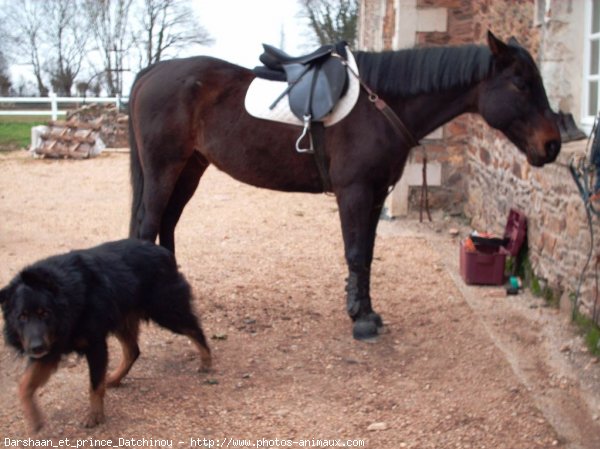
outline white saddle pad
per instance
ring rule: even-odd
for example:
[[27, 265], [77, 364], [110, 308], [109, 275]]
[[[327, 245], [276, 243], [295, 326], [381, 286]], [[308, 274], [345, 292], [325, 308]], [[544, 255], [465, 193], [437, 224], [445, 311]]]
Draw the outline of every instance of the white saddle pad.
[[[248, 113], [257, 118], [301, 126], [303, 126], [303, 122], [294, 115], [290, 109], [287, 95], [279, 100], [273, 109], [269, 109], [273, 102], [287, 89], [288, 85], [286, 81], [274, 81], [256, 77], [251, 83], [247, 91], [245, 99], [245, 107]], [[334, 107], [331, 113], [323, 118], [324, 127], [330, 126], [340, 121], [350, 113], [356, 103], [360, 92], [360, 85], [358, 80], [347, 67], [348, 77], [348, 87], [346, 93]], [[358, 75], [358, 70], [353, 56], [349, 49], [347, 49], [348, 63], [349, 67]]]

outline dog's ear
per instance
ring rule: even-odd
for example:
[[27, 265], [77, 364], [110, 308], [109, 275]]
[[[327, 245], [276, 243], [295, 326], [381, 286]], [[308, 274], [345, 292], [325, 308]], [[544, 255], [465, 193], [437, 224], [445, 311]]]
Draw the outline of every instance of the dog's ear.
[[49, 291], [54, 294], [58, 293], [59, 289], [59, 285], [57, 284], [55, 275], [52, 272], [41, 267], [28, 267], [21, 272], [20, 276], [23, 283], [31, 287], [44, 289]]
[[0, 305], [4, 311], [10, 309], [11, 298], [13, 297], [16, 286], [15, 278], [11, 282], [0, 290]]
[[11, 286], [9, 285], [0, 290], [0, 305], [3, 305], [8, 302], [9, 296], [10, 298], [11, 292], [10, 294]]

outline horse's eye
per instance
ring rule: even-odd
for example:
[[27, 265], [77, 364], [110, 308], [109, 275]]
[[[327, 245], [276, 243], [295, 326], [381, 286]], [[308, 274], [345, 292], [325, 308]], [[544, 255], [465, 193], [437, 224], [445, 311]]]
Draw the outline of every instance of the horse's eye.
[[22, 312], [18, 317], [19, 320], [23, 322], [29, 321], [28, 320], [29, 316], [26, 312]]
[[513, 85], [518, 89], [522, 91], [527, 89], [527, 84], [524, 78], [520, 76], [513, 76], [512, 81]]
[[48, 317], [49, 315], [48, 311], [40, 308], [39, 310], [38, 308], [37, 314], [39, 318], [44, 319]]

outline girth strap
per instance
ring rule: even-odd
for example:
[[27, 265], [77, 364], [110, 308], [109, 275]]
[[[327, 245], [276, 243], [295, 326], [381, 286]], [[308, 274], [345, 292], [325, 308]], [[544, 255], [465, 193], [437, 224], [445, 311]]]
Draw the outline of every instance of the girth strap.
[[324, 193], [332, 191], [331, 181], [329, 175], [329, 165], [327, 157], [325, 153], [325, 128], [322, 122], [312, 122], [311, 125], [310, 131], [312, 138], [314, 153], [314, 157], [323, 186]]

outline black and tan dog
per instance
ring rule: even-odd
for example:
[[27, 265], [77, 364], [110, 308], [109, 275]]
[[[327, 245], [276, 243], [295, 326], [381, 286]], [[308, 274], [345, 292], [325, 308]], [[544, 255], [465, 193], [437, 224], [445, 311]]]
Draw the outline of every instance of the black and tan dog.
[[[117, 386], [130, 369], [140, 353], [137, 341], [140, 319], [149, 319], [176, 333], [188, 336], [199, 349], [204, 367], [209, 368], [211, 361], [210, 351], [198, 321], [192, 312], [190, 302], [192, 297], [190, 286], [177, 268], [173, 254], [167, 250], [148, 242], [130, 239], [107, 243], [90, 249], [74, 251], [42, 260], [22, 270], [0, 293], [0, 300], [5, 323], [4, 331], [6, 342], [31, 359], [20, 382], [19, 393], [25, 414], [33, 430], [39, 430], [43, 424], [41, 414], [34, 400], [35, 391], [45, 383], [56, 369], [63, 354], [75, 352], [85, 355], [88, 363], [91, 383], [90, 396], [90, 411], [84, 423], [88, 428], [97, 425], [104, 420], [103, 399], [106, 387]], [[115, 334], [122, 346], [123, 358], [117, 370], [106, 378], [108, 356], [106, 339], [109, 333]]]

